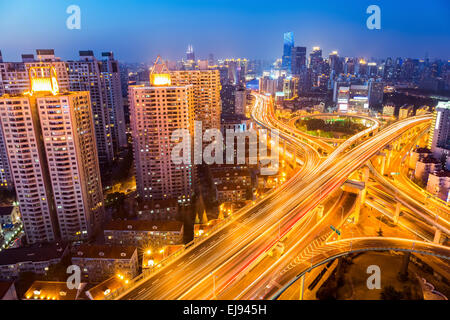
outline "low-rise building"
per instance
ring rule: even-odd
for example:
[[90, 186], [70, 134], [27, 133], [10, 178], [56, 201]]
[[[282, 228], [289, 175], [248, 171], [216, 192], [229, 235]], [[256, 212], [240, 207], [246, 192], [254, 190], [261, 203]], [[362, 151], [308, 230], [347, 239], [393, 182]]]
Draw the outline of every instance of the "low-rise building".
[[83, 279], [88, 282], [101, 282], [115, 275], [121, 275], [126, 279], [134, 278], [138, 273], [138, 256], [137, 247], [112, 245], [95, 245], [82, 245], [74, 247], [72, 257], [72, 264], [79, 266], [81, 270]]
[[234, 170], [228, 170], [214, 171], [210, 172], [212, 181], [214, 185], [218, 185], [224, 183], [232, 183], [241, 184], [247, 186], [251, 186], [251, 181], [252, 183], [250, 171], [247, 169], [236, 169]]
[[429, 174], [432, 172], [441, 170], [441, 162], [433, 157], [429, 156], [417, 161], [414, 175], [416, 179], [421, 181], [422, 183], [426, 185], [427, 183]]
[[19, 208], [18, 206], [3, 206], [1, 207], [0, 208], [0, 227], [2, 227], [14, 224], [20, 221], [20, 217]]
[[179, 211], [178, 200], [176, 199], [162, 199], [164, 200], [159, 200], [143, 201], [138, 204], [137, 215], [138, 219], [145, 220], [168, 220], [175, 219], [177, 216]]
[[81, 283], [78, 287], [73, 289], [69, 289], [66, 282], [46, 281], [34, 281], [24, 295], [23, 299], [26, 300], [78, 300], [80, 297], [80, 295], [87, 283]]
[[389, 104], [383, 106], [383, 115], [386, 116], [392, 116], [390, 117], [394, 116], [395, 110], [395, 105]]
[[141, 247], [161, 247], [166, 245], [181, 244], [183, 241], [183, 223], [179, 221], [128, 220], [116, 220], [107, 224], [104, 230], [105, 242], [109, 244], [124, 245], [129, 245]]
[[420, 107], [416, 110], [415, 115], [417, 116], [424, 115], [428, 113], [430, 113], [430, 107], [425, 105]]
[[8, 280], [15, 279], [23, 272], [32, 272], [36, 274], [45, 274], [49, 266], [60, 262], [61, 260], [69, 251], [67, 244], [55, 242], [56, 243], [44, 244], [39, 244], [27, 247], [7, 249], [0, 252], [0, 279]]
[[410, 156], [408, 160], [408, 165], [410, 169], [415, 169], [416, 167], [417, 161], [421, 160], [427, 157], [431, 156], [431, 150], [427, 148], [417, 148], [410, 152]]
[[116, 275], [115, 275], [86, 291], [86, 296], [91, 300], [102, 300], [107, 296], [123, 286], [125, 281], [118, 276]]
[[449, 201], [450, 181], [450, 171], [440, 170], [442, 171], [431, 172], [428, 177], [427, 188], [426, 186], [427, 191], [435, 195], [441, 199], [447, 202]]
[[215, 185], [216, 191], [216, 197], [217, 201], [221, 203], [224, 202], [230, 202], [246, 200], [248, 198], [246, 197], [247, 193], [248, 187], [244, 185], [240, 184], [230, 183], [221, 183], [223, 184]]
[[414, 106], [410, 105], [404, 105], [406, 106], [402, 106], [399, 111], [399, 120], [400, 120], [413, 116], [414, 112]]

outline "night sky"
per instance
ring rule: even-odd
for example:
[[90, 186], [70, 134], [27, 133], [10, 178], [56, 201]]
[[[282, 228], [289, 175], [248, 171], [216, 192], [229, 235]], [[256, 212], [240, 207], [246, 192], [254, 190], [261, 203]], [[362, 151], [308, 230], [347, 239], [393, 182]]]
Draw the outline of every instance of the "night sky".
[[[205, 58], [212, 52], [217, 58], [238, 57], [270, 59], [281, 56], [283, 32], [294, 31], [296, 45], [308, 46], [308, 53], [312, 46], [322, 46], [324, 55], [336, 49], [343, 56], [383, 57], [392, 56], [423, 58], [427, 52], [430, 58], [450, 59], [450, 0], [411, 1], [401, 0], [378, 1], [374, 0], [341, 1], [337, 0], [255, 1], [180, 0], [176, 1], [98, 0], [0, 0], [0, 47], [5, 61], [19, 61], [21, 53], [34, 53], [36, 48], [55, 48], [57, 56], [67, 59], [77, 59], [79, 50], [92, 49], [98, 57], [102, 51], [113, 51], [119, 60], [130, 62], [150, 62], [158, 53], [168, 59], [184, 59], [187, 45], [192, 43], [197, 58]], [[381, 7], [381, 30], [368, 30], [366, 26], [366, 7], [375, 3]], [[81, 30], [70, 30], [66, 28], [66, 8], [73, 4], [81, 7]]]

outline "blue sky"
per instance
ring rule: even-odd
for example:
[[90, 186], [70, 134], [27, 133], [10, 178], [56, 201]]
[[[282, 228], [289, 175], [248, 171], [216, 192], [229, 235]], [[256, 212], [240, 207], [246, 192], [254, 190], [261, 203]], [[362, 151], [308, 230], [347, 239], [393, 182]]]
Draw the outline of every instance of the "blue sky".
[[[54, 48], [57, 55], [65, 59], [76, 59], [79, 50], [92, 49], [98, 57], [102, 51], [114, 51], [117, 59], [131, 62], [140, 61], [147, 62], [153, 60], [157, 54], [170, 59], [183, 58], [188, 44], [193, 44], [197, 58], [206, 58], [210, 52], [219, 57], [273, 58], [281, 56], [283, 32], [294, 31], [296, 45], [308, 46], [308, 52], [312, 46], [321, 46], [326, 54], [335, 49], [343, 55], [373, 57], [424, 57], [427, 52], [430, 57], [450, 58], [450, 0], [409, 1], [405, 0], [380, 1], [374, 0], [322, 0], [270, 1], [168, 0], [164, 1], [112, 0], [0, 0], [0, 48], [6, 61], [19, 61], [21, 53], [33, 53], [38, 48]], [[368, 30], [366, 26], [366, 7], [376, 3], [381, 9], [381, 30]], [[66, 28], [66, 8], [73, 3], [81, 8], [81, 30], [70, 30]]]

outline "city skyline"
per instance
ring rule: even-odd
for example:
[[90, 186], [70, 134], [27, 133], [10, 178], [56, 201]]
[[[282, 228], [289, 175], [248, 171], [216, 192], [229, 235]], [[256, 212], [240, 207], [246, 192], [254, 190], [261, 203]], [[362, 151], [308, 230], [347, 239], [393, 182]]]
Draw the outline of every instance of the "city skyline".
[[[261, 319], [265, 315], [280, 317], [278, 300], [447, 300], [450, 295], [450, 62], [449, 3], [439, 0], [426, 3], [380, 0], [301, 2], [175, 0], [166, 2], [140, 1], [33, 1], [0, 2], [2, 36], [0, 40], [0, 300], [147, 300], [151, 309], [161, 309], [160, 300], [174, 300], [164, 313], [168, 319], [200, 315]], [[211, 306], [202, 306], [203, 300], [211, 300]], [[295, 311], [305, 306], [298, 301]], [[220, 300], [229, 305], [220, 309]]]
[[[131, 1], [133, 5], [114, 3], [78, 1], [81, 12], [81, 30], [66, 29], [67, 7], [72, 4], [66, 1], [51, 4], [52, 12], [44, 9], [50, 5], [43, 2], [20, 1], [20, 3], [0, 3], [0, 11], [9, 13], [0, 22], [2, 29], [14, 24], [25, 10], [34, 13], [15, 30], [14, 35], [7, 33], [0, 42], [0, 47], [6, 60], [15, 62], [22, 53], [30, 53], [34, 48], [51, 47], [68, 59], [77, 59], [77, 53], [68, 49], [68, 42], [84, 50], [91, 49], [95, 52], [113, 51], [125, 62], [151, 62], [158, 54], [174, 61], [181, 58], [190, 43], [200, 59], [207, 59], [209, 53], [213, 53], [218, 57], [242, 57], [261, 59], [271, 59], [282, 56], [282, 32], [294, 31], [296, 45], [308, 47], [308, 51], [315, 46], [323, 48], [324, 53], [338, 50], [342, 56], [387, 57], [438, 58], [445, 59], [445, 53], [450, 52], [449, 23], [445, 13], [450, 9], [447, 1], [434, 1], [424, 6], [419, 3], [376, 1], [381, 11], [381, 30], [370, 30], [365, 26], [369, 15], [365, 12], [371, 1], [359, 1], [347, 6], [329, 1], [321, 4], [289, 2], [282, 6], [274, 6], [267, 2], [247, 2], [237, 7], [233, 2], [209, 4], [203, 1], [192, 1], [187, 4], [180, 1], [172, 1], [168, 3], [144, 3], [140, 1]], [[127, 24], [114, 23], [126, 18]], [[267, 43], [279, 44], [267, 48]], [[258, 23], [264, 23], [264, 28], [259, 28]]]

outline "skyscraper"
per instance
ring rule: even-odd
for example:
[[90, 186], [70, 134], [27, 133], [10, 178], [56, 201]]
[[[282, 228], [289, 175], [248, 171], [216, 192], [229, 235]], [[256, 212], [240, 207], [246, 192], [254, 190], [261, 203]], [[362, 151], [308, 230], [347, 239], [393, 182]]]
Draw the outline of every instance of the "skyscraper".
[[114, 59], [114, 56], [112, 52], [103, 52], [102, 57], [101, 70], [103, 78], [103, 86], [105, 94], [105, 100], [109, 112], [111, 131], [114, 149], [116, 154], [119, 149], [127, 146], [127, 142], [125, 122], [124, 107], [121, 77], [118, 61]]
[[192, 45], [190, 45], [192, 44], [188, 45], [188, 48], [186, 52], [186, 57], [188, 61], [195, 61], [195, 55], [194, 50]]
[[60, 92], [55, 67], [32, 67], [30, 71], [30, 92], [17, 95], [5, 95], [0, 98], [0, 109], [2, 121], [2, 127], [23, 221], [25, 232], [29, 243], [52, 241], [60, 237], [65, 240], [77, 240], [90, 238], [100, 225], [103, 218], [103, 200], [90, 101], [88, 92]]
[[242, 87], [241, 87], [237, 89], [235, 93], [235, 112], [236, 114], [245, 115], [247, 110], [245, 109], [247, 109], [246, 104], [247, 106], [247, 91]]
[[7, 152], [5, 141], [3, 136], [1, 116], [0, 118], [0, 190], [12, 190], [13, 186], [13, 179], [11, 173], [8, 157]]
[[194, 89], [192, 84], [178, 85], [172, 82], [171, 75], [159, 56], [150, 72], [150, 86], [130, 86], [129, 93], [130, 112], [136, 175], [137, 191], [139, 196], [144, 200], [177, 198], [179, 203], [186, 204], [190, 202], [193, 189], [194, 166], [187, 164], [175, 164], [171, 159], [171, 153], [175, 144], [171, 139], [172, 132], [177, 129], [187, 129], [193, 137], [194, 121]]
[[334, 72], [334, 75], [338, 76], [343, 70], [342, 69], [342, 63], [337, 51], [333, 51], [333, 52], [329, 54], [329, 58], [328, 61], [331, 73], [332, 72]]
[[80, 61], [68, 61], [67, 66], [70, 82], [70, 91], [89, 91], [94, 115], [94, 125], [98, 151], [99, 160], [102, 166], [111, 164], [115, 157], [117, 150], [121, 147], [126, 146], [125, 124], [120, 77], [120, 73], [118, 63], [111, 52], [103, 53], [102, 56], [105, 59], [101, 61], [97, 60], [91, 50], [79, 51], [80, 57]]
[[306, 47], [294, 47], [292, 48], [291, 61], [291, 73], [294, 75], [299, 75], [303, 69], [304, 70], [306, 67]]
[[221, 86], [220, 81], [220, 74], [218, 70], [184, 70], [180, 71], [170, 71], [171, 77], [172, 85], [179, 86], [193, 85], [195, 110], [195, 120], [202, 121], [202, 125], [204, 130], [212, 128], [220, 129], [221, 102], [220, 95]]
[[282, 65], [282, 69], [291, 72], [291, 59], [292, 49], [294, 46], [294, 33], [292, 32], [286, 32], [288, 33], [284, 33], [284, 43], [283, 48]]

